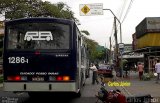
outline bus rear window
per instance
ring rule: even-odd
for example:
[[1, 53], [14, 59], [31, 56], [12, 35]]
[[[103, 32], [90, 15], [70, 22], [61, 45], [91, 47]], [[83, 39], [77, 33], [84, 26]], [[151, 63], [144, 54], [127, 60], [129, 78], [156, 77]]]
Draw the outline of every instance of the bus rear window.
[[54, 23], [21, 23], [19, 24], [9, 25], [7, 28], [7, 37], [8, 37], [7, 41], [8, 43], [7, 48], [10, 49], [69, 49], [69, 39], [70, 35], [69, 31], [69, 25]]

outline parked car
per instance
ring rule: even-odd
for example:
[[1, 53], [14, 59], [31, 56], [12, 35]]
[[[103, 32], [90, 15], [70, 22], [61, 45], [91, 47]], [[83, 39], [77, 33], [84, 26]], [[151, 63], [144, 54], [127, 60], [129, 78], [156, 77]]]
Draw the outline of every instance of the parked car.
[[98, 74], [101, 75], [105, 77], [113, 77], [112, 69], [110, 65], [100, 65], [98, 70]]

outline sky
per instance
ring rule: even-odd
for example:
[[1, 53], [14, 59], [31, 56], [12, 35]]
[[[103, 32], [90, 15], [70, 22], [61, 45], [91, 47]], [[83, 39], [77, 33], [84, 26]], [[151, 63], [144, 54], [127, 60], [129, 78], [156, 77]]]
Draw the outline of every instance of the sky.
[[[109, 9], [113, 11], [113, 12], [120, 21], [121, 22], [122, 30], [122, 42], [126, 44], [131, 44], [132, 42], [132, 35], [133, 33], [134, 35], [136, 26], [146, 17], [160, 17], [160, 0], [41, 0], [44, 1], [49, 1], [52, 3], [63, 2], [67, 4], [75, 14], [74, 14], [77, 19], [79, 20], [81, 25], [78, 25], [79, 29], [81, 30], [85, 30], [89, 31], [90, 35], [89, 38], [94, 40], [100, 44], [98, 45], [107, 46], [105, 47], [109, 48], [109, 37], [111, 37], [112, 46], [113, 44], [114, 46], [115, 42], [113, 34], [113, 25], [114, 17], [110, 11], [106, 10], [103, 11], [103, 15], [89, 16], [80, 16], [80, 10], [79, 5], [81, 4], [85, 4], [102, 3], [103, 5], [103, 9]], [[117, 21], [117, 26], [118, 32], [117, 37], [118, 35], [118, 43], [120, 43], [120, 35], [118, 22]]]

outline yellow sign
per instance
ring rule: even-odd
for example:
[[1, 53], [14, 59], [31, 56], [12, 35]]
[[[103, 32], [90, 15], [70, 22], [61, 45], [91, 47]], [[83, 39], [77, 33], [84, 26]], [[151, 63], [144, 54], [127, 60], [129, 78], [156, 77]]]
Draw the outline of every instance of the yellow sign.
[[80, 16], [86, 16], [99, 15], [103, 15], [103, 4], [99, 3], [95, 3], [93, 4], [80, 4], [79, 6]]
[[90, 8], [86, 5], [80, 10], [85, 14], [87, 14], [90, 10]]

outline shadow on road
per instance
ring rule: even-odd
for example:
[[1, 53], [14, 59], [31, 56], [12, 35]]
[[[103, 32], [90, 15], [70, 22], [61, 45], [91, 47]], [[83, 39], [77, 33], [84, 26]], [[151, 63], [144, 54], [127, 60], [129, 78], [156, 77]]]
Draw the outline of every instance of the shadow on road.
[[59, 103], [72, 103], [73, 99], [77, 99], [74, 94], [67, 94], [63, 93], [63, 94], [56, 93], [53, 93], [49, 94], [42, 94], [38, 95], [38, 94], [31, 97], [23, 103], [35, 103], [33, 102], [37, 103], [39, 102], [42, 103], [54, 103], [52, 102]]

